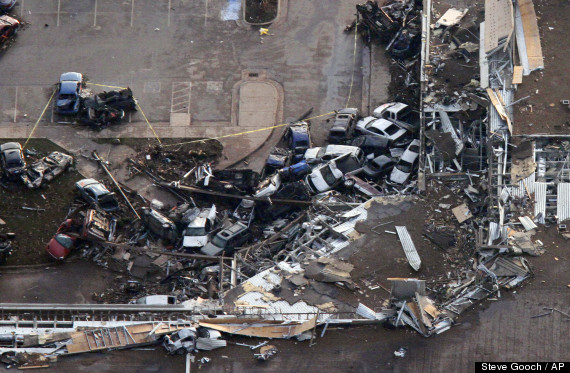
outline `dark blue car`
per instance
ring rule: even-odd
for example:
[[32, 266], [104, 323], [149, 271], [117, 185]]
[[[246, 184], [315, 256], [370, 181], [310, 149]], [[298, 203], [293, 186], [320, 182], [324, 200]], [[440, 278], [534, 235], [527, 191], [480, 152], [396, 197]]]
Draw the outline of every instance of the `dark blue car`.
[[283, 179], [289, 181], [294, 181], [299, 180], [306, 175], [310, 173], [311, 168], [304, 159], [303, 161], [299, 162], [288, 167], [283, 168], [279, 171]]
[[289, 125], [289, 129], [287, 135], [288, 144], [290, 149], [293, 151], [294, 155], [293, 160], [296, 162], [302, 160], [305, 152], [311, 145], [309, 126], [307, 122], [301, 121]]
[[62, 115], [73, 115], [78, 113], [80, 108], [80, 96], [82, 89], [82, 81], [83, 79], [82, 74], [74, 72], [69, 72], [61, 75], [59, 84], [58, 85], [58, 90], [55, 103], [55, 112]]

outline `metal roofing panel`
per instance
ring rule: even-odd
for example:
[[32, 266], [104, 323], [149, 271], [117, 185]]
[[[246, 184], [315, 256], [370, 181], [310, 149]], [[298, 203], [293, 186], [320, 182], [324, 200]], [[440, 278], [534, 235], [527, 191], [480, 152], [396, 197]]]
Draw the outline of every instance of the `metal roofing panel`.
[[439, 113], [441, 120], [443, 132], [451, 134], [453, 140], [455, 144], [455, 154], [458, 155], [463, 151], [464, 145], [454, 128], [449, 118], [448, 114], [444, 111], [440, 111]]
[[489, 225], [489, 230], [488, 245], [492, 245], [495, 240], [501, 237], [501, 230], [499, 224], [495, 222], [490, 222]]
[[557, 212], [558, 224], [570, 218], [570, 183], [559, 183], [557, 189]]
[[366, 306], [361, 303], [359, 303], [356, 312], [358, 315], [368, 319], [373, 320], [376, 318], [376, 314], [373, 310]]
[[521, 180], [518, 182], [518, 186], [514, 187], [511, 188], [511, 193], [513, 197], [522, 198], [526, 195], [527, 195], [527, 190], [528, 188], [528, 193], [533, 193], [535, 190], [535, 181], [536, 173], [532, 173], [531, 175], [526, 178]]
[[540, 224], [545, 224], [546, 206], [546, 196], [547, 184], [538, 182], [535, 185], [535, 191], [534, 189], [535, 197], [535, 212], [535, 217], [541, 216], [538, 220]]
[[417, 271], [421, 268], [421, 260], [406, 227], [404, 226], [395, 226], [401, 243], [404, 251], [409, 262], [413, 269]]
[[525, 217], [518, 217], [519, 220], [522, 224], [526, 231], [528, 231], [537, 228], [536, 224], [527, 216], [523, 216]]

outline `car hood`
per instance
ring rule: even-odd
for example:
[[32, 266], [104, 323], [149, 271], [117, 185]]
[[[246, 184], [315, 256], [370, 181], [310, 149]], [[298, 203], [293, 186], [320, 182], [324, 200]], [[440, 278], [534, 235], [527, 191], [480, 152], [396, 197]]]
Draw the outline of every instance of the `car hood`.
[[316, 147], [314, 148], [310, 148], [306, 150], [304, 155], [304, 159], [308, 161], [315, 161], [318, 153], [321, 148], [320, 147]]
[[75, 102], [77, 100], [73, 99], [59, 99], [56, 101], [56, 105], [61, 108], [64, 108], [69, 106]]
[[328, 190], [332, 187], [331, 186], [327, 184], [321, 174], [317, 172], [314, 172], [307, 176], [307, 178], [310, 178], [312, 183], [316, 188], [318, 193], [319, 192], [323, 192]]
[[199, 248], [202, 247], [208, 243], [208, 236], [206, 235], [204, 236], [185, 236], [183, 240], [183, 247], [195, 248]]
[[409, 178], [410, 174], [408, 173], [403, 172], [397, 168], [394, 168], [390, 176], [390, 181], [394, 182], [395, 183], [402, 184]]
[[359, 129], [365, 129], [366, 125], [371, 122], [378, 119], [372, 116], [368, 116], [358, 121], [356, 127]]
[[217, 246], [210, 242], [203, 246], [200, 252], [206, 255], [215, 256], [222, 252], [224, 249]]

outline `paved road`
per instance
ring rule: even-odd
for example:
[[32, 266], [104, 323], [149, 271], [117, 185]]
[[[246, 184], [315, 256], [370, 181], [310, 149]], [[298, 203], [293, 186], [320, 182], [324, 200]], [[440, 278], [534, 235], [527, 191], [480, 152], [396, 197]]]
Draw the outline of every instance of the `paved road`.
[[[273, 122], [294, 118], [313, 106], [316, 114], [345, 106], [354, 72], [354, 82], [351, 105], [360, 107], [361, 81], [359, 43], [355, 67], [352, 57], [354, 38], [341, 30], [352, 20], [356, 1], [298, 1], [288, 7], [287, 18], [270, 30], [271, 35], [262, 38], [256, 29], [240, 26], [233, 21], [222, 21], [220, 15], [229, 2], [220, 0], [189, 1], [185, 0], [129, 0], [121, 2], [110, 0], [24, 0], [14, 9], [29, 25], [18, 35], [17, 42], [1, 56], [2, 72], [0, 86], [3, 94], [0, 100], [0, 138], [9, 133], [26, 134], [41, 112], [61, 72], [68, 71], [82, 71], [91, 82], [104, 85], [132, 87], [145, 113], [161, 137], [196, 137], [239, 132], [235, 127], [264, 127], [267, 121], [240, 122], [232, 119], [239, 110], [239, 96], [231, 94], [246, 70], [254, 74], [264, 74], [283, 88], [284, 96], [276, 98], [283, 112], [276, 112]], [[113, 133], [119, 136], [148, 136], [152, 134], [143, 122], [141, 113], [129, 116], [130, 127]], [[263, 144], [269, 132], [251, 135], [237, 154], [244, 155]], [[48, 127], [67, 120], [54, 115], [51, 106], [40, 125]], [[36, 136], [50, 136], [61, 128], [61, 124], [53, 130], [39, 128]], [[108, 88], [93, 85], [89, 88], [97, 92]]]

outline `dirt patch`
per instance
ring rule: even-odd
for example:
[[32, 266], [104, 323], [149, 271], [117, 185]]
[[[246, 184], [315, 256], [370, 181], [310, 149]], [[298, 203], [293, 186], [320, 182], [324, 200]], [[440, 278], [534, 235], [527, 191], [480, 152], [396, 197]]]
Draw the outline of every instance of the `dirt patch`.
[[264, 23], [268, 23], [272, 21], [276, 18], [278, 10], [278, 0], [246, 0], [245, 9], [245, 19], [247, 22], [260, 24]]
[[[5, 221], [7, 225], [0, 225], [0, 233], [12, 232], [16, 233], [16, 238], [13, 243], [15, 249], [12, 256], [8, 260], [7, 265], [35, 264], [47, 262], [49, 258], [44, 249], [45, 245], [51, 238], [66, 215], [75, 195], [74, 183], [83, 177], [72, 167], [50, 183], [46, 184], [40, 189], [29, 189], [20, 182], [12, 182], [2, 181], [2, 201], [0, 209], [0, 217]], [[46, 139], [31, 139], [26, 148], [34, 154], [26, 155], [26, 162], [30, 164], [53, 151], [68, 152]], [[4, 139], [3, 142], [15, 141], [23, 144], [26, 139]], [[42, 210], [38, 211], [23, 209], [24, 207]]]
[[570, 42], [565, 35], [570, 26], [570, 19], [566, 16], [570, 11], [570, 2], [557, 2], [556, 6], [545, 0], [535, 0], [534, 3], [537, 16], [544, 62], [544, 70], [532, 72], [529, 76], [524, 76], [522, 82], [517, 89], [516, 98], [531, 97], [520, 103], [514, 105], [514, 134], [521, 134], [545, 133], [552, 134], [567, 134], [570, 129], [570, 108], [561, 104], [560, 100], [570, 100], [570, 94], [570, 48]]

